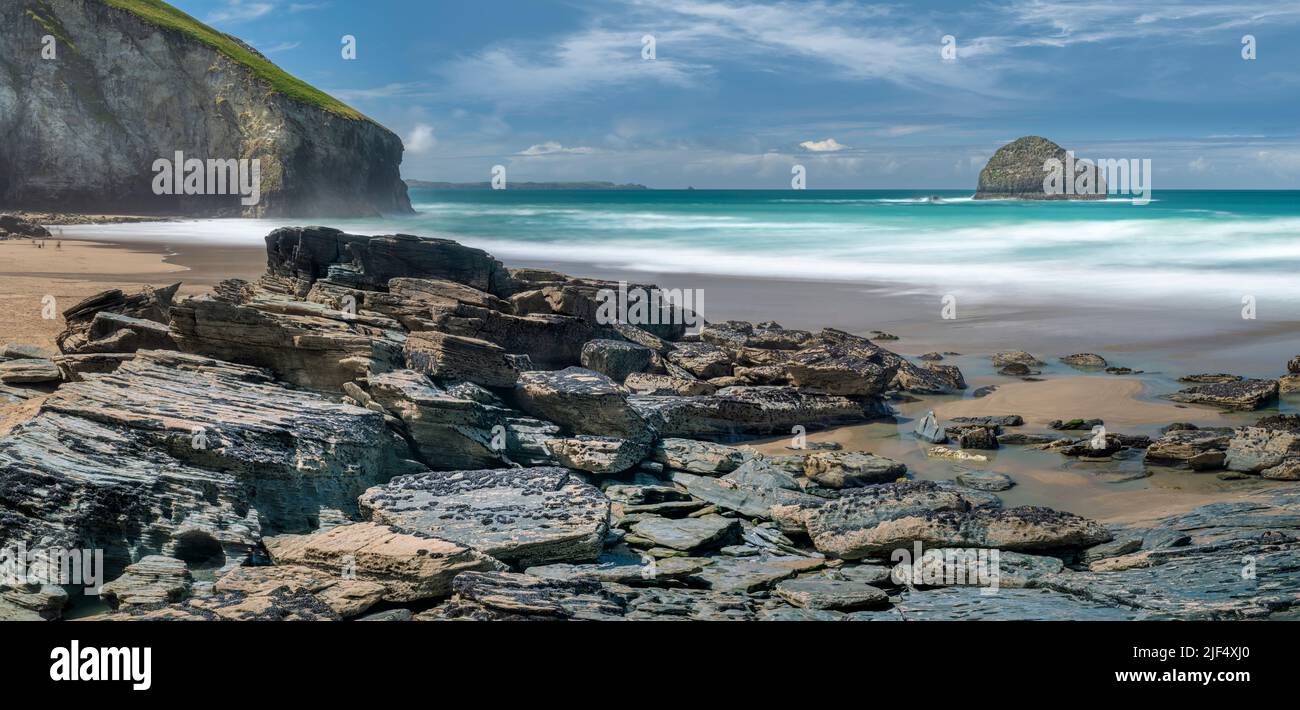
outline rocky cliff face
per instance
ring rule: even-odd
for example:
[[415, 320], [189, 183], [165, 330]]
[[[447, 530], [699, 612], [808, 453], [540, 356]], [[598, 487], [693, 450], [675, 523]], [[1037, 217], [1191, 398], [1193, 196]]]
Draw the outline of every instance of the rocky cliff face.
[[1043, 200], [1066, 199], [1106, 199], [1106, 185], [1094, 170], [1093, 194], [1048, 194], [1044, 187], [1044, 180], [1048, 174], [1044, 167], [1049, 159], [1058, 159], [1064, 164], [1067, 159], [1067, 151], [1056, 143], [1038, 136], [1027, 136], [1018, 139], [1000, 148], [990, 159], [980, 173], [975, 199], [1038, 199]]
[[[399, 136], [284, 72], [239, 40], [211, 29], [158, 0], [6, 0], [0, 4], [0, 166], [0, 206], [243, 216], [368, 216], [411, 211], [399, 170], [403, 149]], [[187, 158], [260, 161], [260, 202], [250, 207], [231, 194], [156, 195], [154, 161], [174, 158], [178, 150]]]

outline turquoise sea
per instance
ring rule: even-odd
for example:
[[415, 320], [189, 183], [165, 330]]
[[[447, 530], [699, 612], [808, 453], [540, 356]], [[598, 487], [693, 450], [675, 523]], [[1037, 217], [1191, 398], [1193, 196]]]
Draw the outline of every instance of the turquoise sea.
[[[412, 190], [411, 198], [418, 215], [386, 220], [330, 220], [328, 224], [363, 233], [403, 232], [452, 238], [487, 250], [507, 263], [583, 263], [614, 270], [860, 281], [896, 287], [899, 292], [950, 293], [982, 299], [1066, 298], [1240, 302], [1243, 296], [1300, 304], [1300, 191], [1157, 191], [1148, 205], [1136, 205], [1125, 199], [1085, 202], [975, 201], [968, 190], [842, 190], [448, 191]], [[212, 220], [180, 224], [95, 227], [97, 233], [120, 232], [123, 237], [149, 238], [152, 229], [166, 234], [166, 240], [260, 244], [267, 230], [284, 223], [262, 220]]]

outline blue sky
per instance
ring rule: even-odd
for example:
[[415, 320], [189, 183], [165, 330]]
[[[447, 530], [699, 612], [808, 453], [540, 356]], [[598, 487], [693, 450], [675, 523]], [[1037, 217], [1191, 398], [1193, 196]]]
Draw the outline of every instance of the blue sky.
[[[786, 188], [792, 164], [806, 165], [809, 188], [972, 188], [985, 159], [1000, 145], [1026, 133], [1046, 136], [1088, 158], [1151, 158], [1158, 188], [1300, 188], [1300, 2], [1187, 2], [1033, 1], [894, 4], [701, 0], [364, 0], [172, 0], [182, 10], [257, 47], [282, 67], [358, 108], [401, 135], [407, 146], [404, 177], [456, 181], [486, 181], [494, 164], [508, 165], [510, 180], [608, 180], [660, 187]], [[341, 58], [341, 36], [357, 37], [357, 60]], [[1254, 35], [1257, 59], [1242, 59], [1242, 37]], [[956, 59], [941, 56], [945, 34], [955, 38]], [[643, 36], [654, 36], [655, 59], [643, 59]]]

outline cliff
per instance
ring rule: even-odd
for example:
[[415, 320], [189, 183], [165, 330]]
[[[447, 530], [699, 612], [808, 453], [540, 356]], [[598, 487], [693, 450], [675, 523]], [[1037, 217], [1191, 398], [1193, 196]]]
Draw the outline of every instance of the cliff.
[[1049, 194], [1044, 188], [1044, 179], [1049, 175], [1044, 163], [1055, 158], [1065, 164], [1068, 151], [1052, 141], [1038, 136], [1024, 136], [998, 149], [985, 165], [980, 174], [975, 199], [1026, 199], [1053, 200], [1106, 199], [1106, 185], [1100, 175], [1093, 173], [1093, 184], [1095, 188], [1091, 194]]
[[[6, 0], [0, 4], [0, 174], [0, 207], [193, 215], [349, 217], [412, 211], [399, 171], [403, 149], [400, 137], [349, 107], [283, 71], [246, 44], [201, 23], [160, 0]], [[179, 150], [186, 158], [258, 161], [260, 198], [256, 205], [243, 205], [238, 194], [155, 195], [155, 161], [173, 158]]]

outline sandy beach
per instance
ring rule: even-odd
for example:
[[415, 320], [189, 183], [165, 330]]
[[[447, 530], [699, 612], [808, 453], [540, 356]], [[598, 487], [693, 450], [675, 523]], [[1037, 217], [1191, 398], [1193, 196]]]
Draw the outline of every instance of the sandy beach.
[[[1190, 330], [1166, 337], [1166, 329], [1142, 329], [1125, 324], [1142, 321], [1142, 314], [1080, 313], [1003, 304], [986, 305], [979, 314], [957, 321], [943, 321], [924, 295], [895, 293], [870, 284], [607, 271], [594, 264], [536, 263], [520, 265], [560, 269], [575, 275], [655, 283], [663, 287], [705, 288], [708, 319], [777, 320], [786, 326], [812, 329], [829, 326], [864, 334], [878, 328], [900, 337], [882, 344], [909, 356], [931, 351], [962, 352], [944, 360], [961, 368], [971, 386], [963, 396], [935, 396], [897, 404], [899, 423], [879, 422], [810, 433], [809, 440], [840, 443], [846, 450], [867, 451], [905, 462], [916, 479], [947, 480], [972, 465], [933, 460], [909, 433], [915, 419], [932, 408], [940, 420], [958, 416], [1018, 414], [1025, 418], [1024, 433], [1046, 433], [1049, 420], [1075, 417], [1104, 419], [1111, 431], [1158, 436], [1160, 427], [1179, 420], [1205, 426], [1230, 426], [1252, 421], [1259, 413], [1227, 414], [1210, 408], [1175, 404], [1159, 397], [1177, 388], [1175, 377], [1186, 372], [1217, 371], [1246, 372], [1241, 353], [1256, 353], [1257, 374], [1275, 376], [1266, 363], [1277, 359], [1278, 340], [1294, 339], [1299, 324], [1287, 323], [1235, 332], [1229, 319], [1205, 320], [1200, 335]], [[182, 295], [202, 293], [224, 278], [256, 279], [266, 266], [263, 248], [156, 242], [69, 241], [39, 249], [26, 241], [0, 242], [5, 289], [0, 329], [5, 339], [52, 345], [61, 321], [40, 319], [42, 297], [53, 294], [61, 310], [103, 289], [160, 286], [182, 281]], [[1151, 466], [1151, 476], [1141, 476], [1142, 465], [1131, 462], [1083, 463], [1023, 447], [1002, 447], [976, 466], [1008, 473], [1018, 485], [1002, 495], [1008, 505], [1048, 505], [1115, 524], [1147, 521], [1280, 484], [1256, 479], [1224, 482], [1212, 475]], [[1039, 381], [1028, 382], [995, 374], [987, 355], [1012, 347], [1026, 349], [1048, 362]], [[1084, 375], [1055, 361], [1056, 357], [1078, 351], [1102, 352], [1128, 366], [1154, 368], [1135, 376]], [[758, 451], [787, 454], [788, 438], [751, 443]], [[974, 399], [973, 390], [995, 384], [993, 393]], [[1077, 327], [1082, 323], [1110, 323], [1105, 331]], [[1284, 397], [1282, 409], [1293, 407]]]

